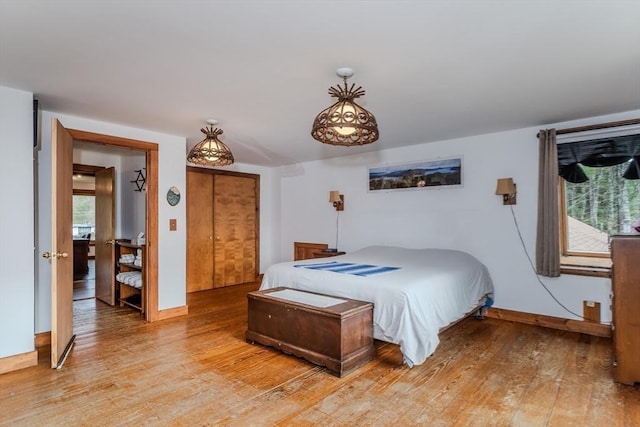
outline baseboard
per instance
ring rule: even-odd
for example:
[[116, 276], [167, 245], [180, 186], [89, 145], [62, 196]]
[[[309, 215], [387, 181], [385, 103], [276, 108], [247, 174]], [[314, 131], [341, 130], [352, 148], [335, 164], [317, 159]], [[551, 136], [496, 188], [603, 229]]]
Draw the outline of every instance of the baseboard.
[[187, 315], [188, 313], [188, 305], [183, 305], [185, 306], [176, 307], [164, 310], [160, 310], [158, 313], [158, 320], [165, 320], [171, 318]]
[[603, 324], [587, 321], [580, 321], [549, 316], [509, 310], [491, 307], [487, 312], [486, 316], [492, 318], [534, 325], [580, 333], [596, 336], [610, 338], [612, 335], [610, 326]]
[[48, 332], [44, 332], [36, 334], [35, 337], [35, 347], [37, 348], [51, 345], [51, 333], [49, 330]]
[[25, 353], [19, 354], [2, 358], [0, 358], [0, 374], [2, 374], [29, 367], [38, 365], [38, 351], [33, 351]]

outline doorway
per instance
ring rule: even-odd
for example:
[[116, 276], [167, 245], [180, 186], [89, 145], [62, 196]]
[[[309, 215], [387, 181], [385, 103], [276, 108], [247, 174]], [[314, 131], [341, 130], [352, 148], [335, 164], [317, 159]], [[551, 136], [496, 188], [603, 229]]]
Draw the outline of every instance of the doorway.
[[[106, 153], [113, 152], [123, 153], [128, 152], [145, 156], [144, 167], [146, 172], [143, 204], [144, 218], [141, 226], [139, 223], [136, 233], [141, 231], [146, 233], [147, 246], [146, 255], [147, 259], [146, 286], [146, 301], [147, 309], [144, 316], [145, 320], [151, 322], [158, 320], [157, 259], [158, 255], [156, 242], [158, 234], [157, 222], [158, 210], [158, 145], [154, 143], [122, 138], [72, 129], [68, 129], [69, 134], [73, 137], [74, 145], [78, 143], [85, 147], [92, 147], [96, 150], [102, 150]], [[129, 185], [128, 179], [122, 178], [123, 186]]]
[[130, 176], [145, 166], [145, 154], [135, 150], [107, 147], [98, 144], [73, 142], [74, 158], [93, 163], [90, 165], [73, 163], [73, 217], [72, 221], [73, 239], [73, 296], [74, 301], [95, 298], [110, 306], [115, 306], [118, 301], [118, 287], [114, 280], [114, 245], [117, 238], [131, 238], [145, 231], [146, 217], [144, 188], [131, 185]]
[[96, 211], [95, 188], [95, 171], [102, 168], [98, 166], [77, 164], [73, 164], [73, 205], [72, 209], [73, 259], [73, 301], [76, 301], [95, 298], [95, 229], [96, 225], [95, 216]]
[[51, 367], [61, 368], [75, 342], [73, 323], [73, 271], [70, 254], [72, 250], [72, 191], [73, 145], [75, 141], [93, 143], [106, 147], [117, 147], [144, 152], [147, 177], [145, 204], [145, 224], [147, 250], [144, 263], [149, 265], [145, 289], [145, 320], [152, 322], [160, 319], [158, 308], [158, 277], [157, 270], [158, 252], [157, 248], [158, 230], [158, 167], [159, 159], [158, 144], [65, 128], [58, 119], [52, 118], [52, 140], [51, 163], [52, 178], [51, 199], [51, 223], [52, 239], [50, 251], [42, 253], [42, 257], [48, 260], [51, 264]]
[[[51, 230], [52, 234], [51, 249], [41, 255], [51, 263], [51, 368], [61, 368], [75, 342], [73, 323], [73, 267], [70, 262], [74, 258], [69, 256], [73, 249], [72, 240], [72, 191], [73, 149], [74, 141], [96, 143], [102, 146], [127, 148], [144, 152], [148, 183], [145, 200], [146, 206], [145, 225], [148, 249], [144, 263], [152, 266], [147, 275], [147, 284], [144, 288], [147, 298], [146, 320], [154, 321], [159, 319], [158, 305], [157, 268], [158, 253], [157, 248], [158, 228], [157, 224], [158, 206], [158, 144], [69, 129], [65, 128], [58, 119], [52, 118], [52, 135], [51, 168], [52, 176], [51, 199]], [[113, 278], [113, 271], [108, 274]], [[102, 174], [98, 171], [97, 178]]]

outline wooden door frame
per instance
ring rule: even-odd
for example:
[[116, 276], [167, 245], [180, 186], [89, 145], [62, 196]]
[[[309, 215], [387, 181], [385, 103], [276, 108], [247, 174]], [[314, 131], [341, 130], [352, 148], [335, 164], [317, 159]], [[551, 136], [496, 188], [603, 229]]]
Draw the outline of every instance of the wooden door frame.
[[161, 319], [158, 308], [158, 243], [159, 239], [158, 220], [159, 209], [158, 200], [158, 176], [159, 148], [157, 143], [143, 141], [101, 134], [74, 129], [67, 129], [75, 141], [99, 144], [110, 147], [126, 148], [141, 151], [146, 153], [146, 237], [146, 251], [147, 259], [144, 261], [146, 265], [146, 298], [147, 310], [144, 318], [150, 323]]
[[256, 220], [255, 235], [256, 241], [255, 257], [256, 265], [256, 280], [259, 276], [260, 266], [260, 186], [260, 175], [251, 173], [239, 172], [224, 170], [187, 166], [186, 169], [187, 172], [204, 173], [214, 175], [225, 175], [255, 179]]

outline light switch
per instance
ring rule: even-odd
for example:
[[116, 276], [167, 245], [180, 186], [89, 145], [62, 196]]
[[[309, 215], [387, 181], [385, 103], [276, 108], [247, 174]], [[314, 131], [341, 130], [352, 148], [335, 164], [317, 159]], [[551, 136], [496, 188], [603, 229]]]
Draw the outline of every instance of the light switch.
[[172, 231], [176, 231], [177, 229], [177, 220], [175, 219], [170, 219], [169, 222], [169, 230]]

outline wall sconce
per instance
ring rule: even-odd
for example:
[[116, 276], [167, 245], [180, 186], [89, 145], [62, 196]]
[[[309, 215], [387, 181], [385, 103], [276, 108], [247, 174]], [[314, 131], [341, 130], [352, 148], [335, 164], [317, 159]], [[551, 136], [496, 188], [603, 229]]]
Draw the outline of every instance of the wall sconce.
[[329, 203], [332, 203], [336, 210], [336, 243], [334, 248], [327, 249], [326, 252], [338, 252], [339, 226], [339, 221], [340, 211], [344, 211], [344, 195], [340, 194], [339, 191], [330, 191]]
[[496, 195], [503, 195], [503, 205], [516, 205], [516, 185], [513, 181], [513, 178], [499, 178], [497, 181]]
[[344, 209], [344, 195], [340, 194], [339, 191], [330, 191], [330, 195], [329, 202], [334, 204], [333, 205], [336, 209], [336, 211], [343, 211]]

